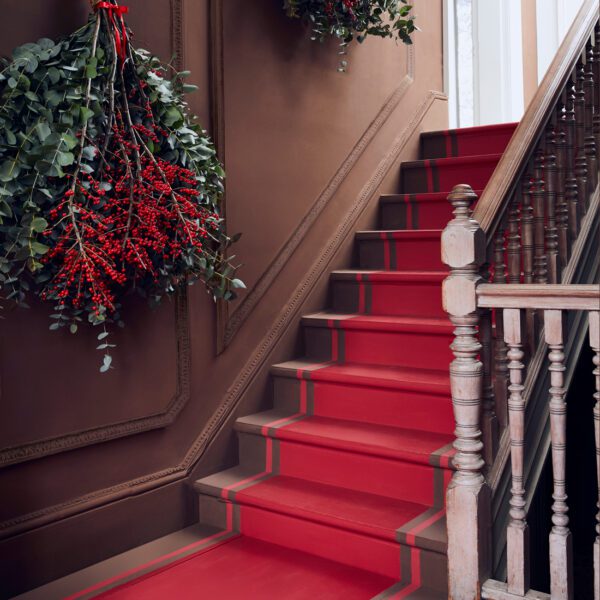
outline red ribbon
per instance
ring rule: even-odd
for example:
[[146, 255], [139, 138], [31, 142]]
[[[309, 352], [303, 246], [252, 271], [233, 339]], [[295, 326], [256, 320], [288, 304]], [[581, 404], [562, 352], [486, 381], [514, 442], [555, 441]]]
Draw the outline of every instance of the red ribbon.
[[127, 55], [127, 41], [128, 43], [126, 24], [123, 16], [129, 12], [129, 8], [124, 6], [120, 6], [104, 1], [103, 1], [96, 4], [95, 9], [103, 9], [107, 10], [109, 19], [114, 29], [116, 51], [122, 62], [125, 62]]

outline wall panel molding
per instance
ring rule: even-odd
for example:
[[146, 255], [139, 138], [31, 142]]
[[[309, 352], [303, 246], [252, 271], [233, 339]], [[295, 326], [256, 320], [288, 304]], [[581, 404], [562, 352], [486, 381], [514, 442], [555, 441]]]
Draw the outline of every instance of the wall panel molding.
[[[400, 102], [414, 81], [415, 73], [415, 51], [412, 45], [406, 47], [406, 72], [394, 90], [386, 99], [374, 118], [341, 164], [328, 184], [316, 199], [312, 206], [253, 287], [249, 289], [237, 308], [232, 313], [227, 302], [220, 303], [217, 312], [217, 354], [225, 350], [282, 271], [345, 180], [351, 172], [370, 143], [381, 129]], [[223, 38], [222, 0], [212, 0], [211, 34], [213, 53], [213, 115], [213, 133], [221, 158], [225, 157], [224, 76], [223, 78], [224, 61], [222, 48]], [[226, 201], [224, 197], [222, 210], [226, 213]]]
[[271, 353], [300, 312], [304, 302], [317, 285], [343, 244], [353, 232], [358, 220], [373, 200], [384, 179], [399, 159], [404, 149], [417, 132], [420, 125], [436, 102], [448, 100], [441, 92], [429, 91], [411, 115], [407, 115], [406, 126], [394, 140], [370, 178], [363, 187], [325, 247], [304, 275], [300, 278], [301, 282], [291, 295], [289, 302], [282, 310], [273, 324], [259, 343], [256, 350], [237, 376], [210, 420], [194, 441], [181, 462], [176, 466], [153, 473], [52, 506], [7, 520], [0, 524], [0, 539], [10, 537], [128, 497], [144, 493], [186, 477], [235, 412], [245, 393], [264, 368], [268, 368]]
[[[183, 289], [175, 295], [176, 359], [176, 389], [172, 397], [162, 412], [102, 426], [73, 432], [7, 448], [0, 449], [0, 468], [83, 447], [166, 427], [173, 423], [190, 398], [190, 376], [191, 364], [187, 290]], [[172, 50], [176, 57], [176, 68], [183, 69], [185, 41], [184, 34], [184, 0], [171, 0], [171, 12]]]

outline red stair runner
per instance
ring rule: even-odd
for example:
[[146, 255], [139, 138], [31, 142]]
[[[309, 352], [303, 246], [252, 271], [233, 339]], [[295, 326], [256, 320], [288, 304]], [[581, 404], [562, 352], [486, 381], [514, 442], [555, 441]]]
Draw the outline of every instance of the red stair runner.
[[274, 410], [240, 418], [235, 423], [240, 445], [240, 465], [197, 481], [201, 522], [224, 530], [225, 540], [178, 565], [109, 592], [110, 598], [278, 598], [319, 599], [416, 598], [427, 600], [446, 597], [444, 494], [452, 473], [453, 420], [448, 372], [452, 327], [441, 308], [441, 284], [446, 272], [440, 258], [440, 234], [452, 214], [446, 196], [455, 184], [465, 182], [483, 190], [515, 128], [515, 123], [423, 134], [421, 144], [423, 160], [402, 164], [402, 193], [381, 198], [380, 230], [357, 232], [358, 269], [333, 272], [331, 279], [332, 311], [303, 317], [306, 358], [273, 366]]

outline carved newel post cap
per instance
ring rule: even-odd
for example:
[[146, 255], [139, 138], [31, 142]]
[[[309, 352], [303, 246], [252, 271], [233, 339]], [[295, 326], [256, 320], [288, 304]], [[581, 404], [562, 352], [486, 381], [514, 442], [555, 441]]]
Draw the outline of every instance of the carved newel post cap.
[[473, 190], [471, 186], [467, 184], [459, 184], [454, 187], [447, 198], [454, 208], [454, 214], [455, 218], [466, 217], [470, 217], [470, 209], [473, 203], [477, 200], [478, 196]]

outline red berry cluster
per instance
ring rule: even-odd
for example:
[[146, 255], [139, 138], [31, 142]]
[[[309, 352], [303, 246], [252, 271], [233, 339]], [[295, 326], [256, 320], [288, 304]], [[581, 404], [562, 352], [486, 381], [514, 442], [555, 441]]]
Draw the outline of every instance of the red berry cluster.
[[175, 284], [190, 268], [190, 261], [201, 254], [207, 240], [219, 227], [219, 216], [202, 205], [200, 187], [195, 173], [176, 164], [172, 164], [155, 155], [149, 148], [150, 142], [156, 147], [165, 142], [168, 133], [154, 124], [149, 104], [146, 108], [146, 121], [128, 127], [121, 112], [117, 112], [109, 139], [98, 141], [94, 170], [85, 168], [68, 177], [69, 189], [48, 215], [49, 227], [45, 233], [51, 250], [43, 257], [43, 263], [52, 270], [53, 276], [43, 292], [41, 297], [56, 300], [61, 307], [77, 310], [86, 309], [99, 317], [104, 310], [109, 317], [116, 309], [117, 299], [128, 284], [135, 288], [142, 283], [146, 289], [157, 286], [161, 278], [168, 277]]

